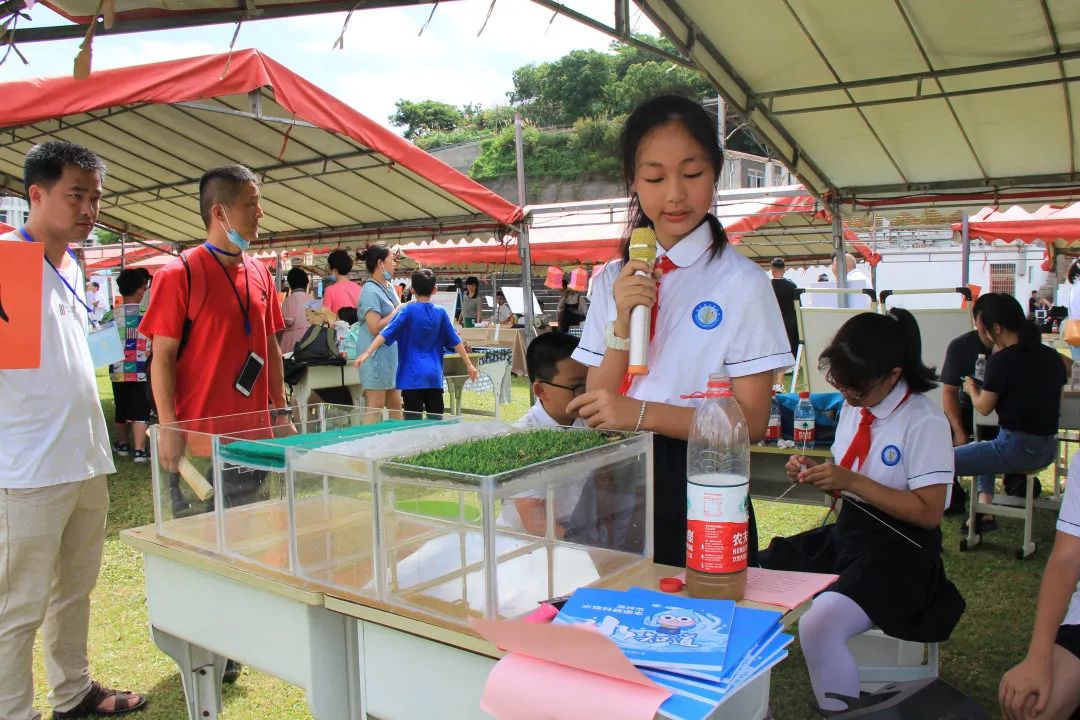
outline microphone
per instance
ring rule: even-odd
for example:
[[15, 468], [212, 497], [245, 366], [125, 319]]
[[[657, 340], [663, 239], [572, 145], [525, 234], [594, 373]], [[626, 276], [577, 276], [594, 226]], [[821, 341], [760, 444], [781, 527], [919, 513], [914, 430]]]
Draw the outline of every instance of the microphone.
[[[632, 308], [630, 328], [628, 375], [648, 375], [648, 357], [651, 315], [650, 308], [640, 305]], [[646, 227], [641, 227], [633, 230], [630, 236], [629, 247], [629, 256], [631, 260], [638, 260], [651, 264], [655, 262], [657, 237], [653, 229]], [[643, 271], [637, 271], [636, 275], [647, 276]]]

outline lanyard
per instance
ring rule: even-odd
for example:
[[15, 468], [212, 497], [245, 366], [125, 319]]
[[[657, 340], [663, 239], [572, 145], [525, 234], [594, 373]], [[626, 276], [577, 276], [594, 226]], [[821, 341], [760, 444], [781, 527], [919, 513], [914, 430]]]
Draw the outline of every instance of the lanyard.
[[[78, 297], [77, 292], [73, 286], [68, 281], [59, 271], [46, 254], [44, 258], [57, 276], [72, 294], [74, 300], [79, 302], [86, 310], [88, 314], [92, 316], [94, 311], [85, 301]], [[25, 241], [33, 243], [34, 241], [25, 228], [20, 226], [19, 231]]]
[[240, 261], [244, 268], [245, 273], [246, 305], [241, 301], [239, 292], [236, 288], [232, 278], [222, 260], [216, 256], [220, 253], [230, 255], [217, 248], [208, 242], [203, 244], [205, 245], [225, 274], [230, 288], [233, 292], [238, 307], [242, 315], [243, 321], [244, 332], [246, 336], [250, 336], [252, 328], [249, 317], [249, 313], [251, 305], [250, 284], [250, 273], [242, 256]]
[[365, 282], [370, 282], [376, 285], [381, 291], [384, 296], [386, 296], [388, 300], [392, 306], [396, 306], [396, 304], [400, 304], [400, 300], [395, 304], [394, 299], [391, 295], [392, 291], [389, 290], [384, 286], [379, 283], [372, 278]]

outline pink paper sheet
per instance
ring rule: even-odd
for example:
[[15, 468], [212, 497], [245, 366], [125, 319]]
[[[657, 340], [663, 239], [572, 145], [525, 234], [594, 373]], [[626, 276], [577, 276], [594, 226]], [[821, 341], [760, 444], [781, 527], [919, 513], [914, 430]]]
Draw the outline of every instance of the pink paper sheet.
[[760, 568], [748, 568], [745, 600], [793, 609], [812, 597], [836, 580], [838, 576], [834, 575], [788, 571], [769, 570]]
[[511, 653], [498, 662], [489, 675], [481, 703], [481, 709], [501, 720], [653, 720], [659, 707], [670, 694], [658, 688], [611, 678], [572, 667], [537, 659], [523, 654]]
[[509, 720], [617, 720], [652, 720], [659, 707], [671, 694], [641, 674], [610, 639], [603, 635], [577, 626], [538, 624], [521, 621], [497, 621], [475, 620], [471, 623], [487, 640], [510, 653], [498, 663], [489, 675], [481, 705], [484, 710], [498, 718]]

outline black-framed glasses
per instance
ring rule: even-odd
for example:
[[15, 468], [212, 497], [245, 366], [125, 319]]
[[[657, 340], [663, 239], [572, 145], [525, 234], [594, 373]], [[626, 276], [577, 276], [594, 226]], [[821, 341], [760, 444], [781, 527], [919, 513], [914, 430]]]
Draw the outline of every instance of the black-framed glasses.
[[554, 387], [570, 391], [574, 397], [580, 396], [586, 392], [586, 384], [582, 383], [574, 386], [568, 386], [546, 381], [540, 381], [544, 384]]

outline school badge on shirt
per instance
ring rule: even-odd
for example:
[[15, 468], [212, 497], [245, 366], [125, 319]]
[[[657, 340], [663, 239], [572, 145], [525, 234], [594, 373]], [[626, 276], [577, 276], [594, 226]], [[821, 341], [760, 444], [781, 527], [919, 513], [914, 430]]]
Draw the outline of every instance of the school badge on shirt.
[[897, 465], [901, 459], [901, 453], [898, 447], [894, 445], [888, 445], [882, 450], [881, 457], [882, 462], [887, 466], [891, 467]]
[[709, 330], [713, 329], [720, 325], [723, 317], [723, 312], [721, 308], [717, 303], [710, 301], [703, 301], [694, 307], [691, 314], [692, 319], [696, 326], [702, 329]]

